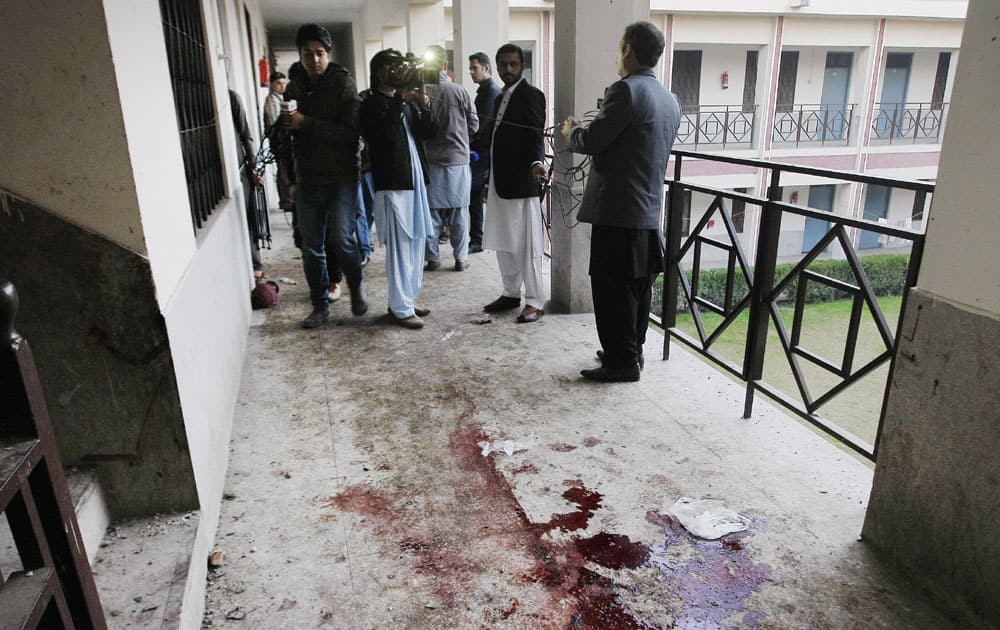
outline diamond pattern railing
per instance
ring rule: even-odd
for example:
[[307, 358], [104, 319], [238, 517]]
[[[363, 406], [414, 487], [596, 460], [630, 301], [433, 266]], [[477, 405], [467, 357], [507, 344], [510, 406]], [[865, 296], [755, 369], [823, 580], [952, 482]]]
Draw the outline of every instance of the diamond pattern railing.
[[695, 108], [686, 108], [681, 114], [680, 123], [675, 140], [675, 146], [695, 147], [706, 146], [726, 148], [734, 145], [743, 148], [751, 148], [753, 143], [755, 120], [755, 108], [751, 111], [744, 111], [743, 106], [735, 105], [702, 105]]
[[775, 116], [773, 130], [773, 141], [777, 143], [792, 144], [797, 147], [802, 144], [839, 145], [848, 145], [850, 140], [851, 123], [855, 104], [835, 105], [809, 104], [797, 104], [795, 105], [779, 105]]
[[[760, 391], [873, 461], [877, 453], [881, 419], [873, 441], [866, 441], [820, 414], [826, 405], [878, 368], [889, 364], [888, 388], [899, 335], [888, 322], [851, 236], [852, 231], [871, 231], [911, 243], [911, 251], [904, 283], [903, 311], [908, 288], [915, 285], [925, 236], [919, 232], [782, 202], [780, 186], [783, 173], [803, 174], [844, 183], [885, 186], [914, 193], [914, 208], [922, 209], [935, 188], [932, 184], [674, 150], [674, 177], [665, 182], [669, 189], [666, 232], [667, 240], [662, 312], [652, 318], [665, 328], [664, 358], [668, 358], [671, 340], [677, 340], [704, 355], [728, 372], [747, 383], [743, 417], [750, 417], [755, 393]], [[820, 283], [839, 292], [850, 300], [843, 349], [833, 359], [806, 346], [802, 332], [809, 283]], [[682, 166], [686, 157], [756, 167], [771, 172], [767, 195], [760, 196], [698, 185], [682, 178]], [[787, 271], [777, 278], [778, 245], [784, 216], [809, 217], [829, 222], [828, 232]], [[725, 252], [726, 278], [720, 305], [700, 294], [703, 252], [707, 247]], [[795, 392], [783, 391], [763, 378], [764, 356], [772, 327], [794, 381]], [[752, 259], [746, 254], [731, 214], [734, 201], [759, 208], [760, 216], [756, 251]], [[714, 343], [748, 310], [749, 316], [742, 361], [738, 363], [715, 350]], [[839, 244], [854, 279], [832, 278], [809, 268], [834, 243]], [[867, 310], [879, 341], [874, 356], [858, 362], [859, 330]], [[682, 236], [683, 212], [672, 212], [671, 208], [682, 208], [688, 191], [710, 196], [711, 200], [703, 210], [690, 209], [690, 232]], [[804, 362], [821, 369], [837, 382], [824, 391], [818, 391], [804, 368]], [[682, 298], [686, 302], [698, 336], [692, 337], [679, 328], [676, 321]], [[778, 306], [791, 296], [794, 304], [790, 327]], [[723, 235], [706, 233], [717, 217], [721, 217]], [[703, 315], [709, 312], [722, 319], [710, 329]], [[746, 287], [739, 297], [733, 287]]]
[[872, 140], [890, 143], [940, 143], [948, 107], [948, 103], [880, 103], [875, 105], [872, 127]]

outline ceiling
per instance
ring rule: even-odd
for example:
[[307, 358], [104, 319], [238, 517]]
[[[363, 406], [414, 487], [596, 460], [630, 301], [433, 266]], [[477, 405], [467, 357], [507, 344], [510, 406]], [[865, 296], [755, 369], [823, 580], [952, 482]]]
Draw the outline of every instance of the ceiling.
[[365, 4], [364, 0], [259, 0], [260, 9], [269, 32], [294, 31], [300, 25], [306, 23], [317, 23], [329, 26], [354, 20], [360, 15]]

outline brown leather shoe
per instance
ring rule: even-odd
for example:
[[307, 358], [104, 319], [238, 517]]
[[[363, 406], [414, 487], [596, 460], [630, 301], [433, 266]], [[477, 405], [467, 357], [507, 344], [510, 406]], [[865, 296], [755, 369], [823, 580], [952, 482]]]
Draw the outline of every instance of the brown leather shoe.
[[515, 308], [520, 305], [520, 298], [505, 296], [501, 295], [500, 297], [483, 307], [483, 311], [488, 312], [498, 312]]
[[409, 317], [400, 319], [396, 319], [397, 323], [401, 326], [408, 329], [420, 329], [424, 327], [424, 322], [417, 314]]
[[516, 320], [519, 323], [529, 323], [537, 321], [544, 315], [544, 310], [538, 309], [532, 306], [526, 305]]
[[427, 308], [415, 305], [414, 308], [415, 314], [420, 317], [425, 317], [430, 314], [431, 310]]

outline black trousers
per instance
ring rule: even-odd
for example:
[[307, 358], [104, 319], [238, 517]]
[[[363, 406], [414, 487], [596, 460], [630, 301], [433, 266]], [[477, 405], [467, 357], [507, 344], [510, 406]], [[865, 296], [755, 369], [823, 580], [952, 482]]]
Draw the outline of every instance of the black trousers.
[[484, 222], [485, 215], [482, 197], [484, 187], [488, 184], [489, 178], [489, 172], [488, 167], [485, 171], [479, 170], [474, 168], [472, 172], [472, 181], [469, 208], [470, 220], [470, 245], [477, 245], [481, 247], [483, 238]]
[[635, 278], [630, 278], [615, 274], [591, 273], [591, 281], [597, 331], [604, 354], [603, 366], [610, 369], [622, 368], [637, 365], [639, 354], [645, 341], [647, 331], [652, 289], [657, 274]]

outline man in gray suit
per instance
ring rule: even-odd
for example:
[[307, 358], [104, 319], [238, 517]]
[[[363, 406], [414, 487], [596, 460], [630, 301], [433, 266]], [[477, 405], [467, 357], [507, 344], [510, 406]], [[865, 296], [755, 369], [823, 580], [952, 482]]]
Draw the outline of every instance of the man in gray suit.
[[663, 265], [660, 215], [663, 199], [663, 182], [670, 150], [681, 118], [676, 98], [657, 79], [653, 71], [665, 47], [663, 34], [649, 22], [636, 22], [625, 28], [617, 59], [619, 79], [607, 89], [600, 112], [589, 125], [583, 126], [570, 116], [561, 129], [571, 151], [594, 156], [577, 220], [592, 224], [591, 256], [589, 268], [598, 334], [602, 347], [600, 368], [581, 370], [584, 378], [606, 382], [630, 382], [639, 380], [651, 298], [651, 288]]

